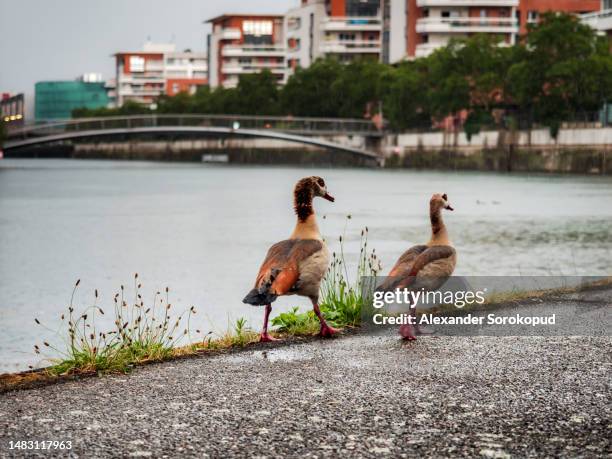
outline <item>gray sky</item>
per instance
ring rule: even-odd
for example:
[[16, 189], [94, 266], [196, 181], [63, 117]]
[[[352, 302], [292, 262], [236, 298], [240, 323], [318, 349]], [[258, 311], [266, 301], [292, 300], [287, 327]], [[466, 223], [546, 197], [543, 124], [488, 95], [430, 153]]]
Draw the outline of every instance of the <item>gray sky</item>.
[[202, 21], [223, 13], [283, 13], [289, 8], [298, 4], [300, 0], [0, 0], [0, 92], [24, 92], [28, 95], [33, 94], [35, 82], [44, 80], [73, 79], [83, 73], [91, 72], [102, 73], [105, 79], [113, 76], [113, 61], [111, 55], [118, 50], [139, 50], [148, 37], [155, 42], [174, 42], [180, 50], [187, 48], [197, 51], [204, 51], [206, 47], [206, 35], [211, 28]]

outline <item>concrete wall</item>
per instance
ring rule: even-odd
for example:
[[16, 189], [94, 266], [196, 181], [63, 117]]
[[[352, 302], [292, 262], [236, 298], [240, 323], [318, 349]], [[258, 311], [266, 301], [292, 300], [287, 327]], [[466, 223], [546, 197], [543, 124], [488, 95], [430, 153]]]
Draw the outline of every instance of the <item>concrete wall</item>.
[[612, 128], [587, 128], [583, 129], [562, 129], [555, 140], [548, 129], [540, 129], [511, 133], [507, 131], [487, 131], [473, 136], [469, 141], [464, 133], [448, 133], [438, 132], [390, 135], [385, 140], [386, 167], [404, 167], [408, 168], [540, 172], [599, 174], [612, 174]]
[[549, 129], [539, 129], [518, 132], [513, 136], [507, 131], [485, 131], [473, 136], [468, 140], [464, 132], [455, 133], [439, 132], [400, 134], [396, 136], [388, 136], [386, 150], [387, 154], [397, 151], [401, 154], [402, 152], [416, 150], [428, 150], [453, 149], [463, 152], [478, 151], [484, 149], [505, 148], [511, 145], [516, 148], [535, 149], [591, 148], [608, 150], [612, 148], [612, 127], [610, 128], [562, 129], [555, 140], [551, 135]]

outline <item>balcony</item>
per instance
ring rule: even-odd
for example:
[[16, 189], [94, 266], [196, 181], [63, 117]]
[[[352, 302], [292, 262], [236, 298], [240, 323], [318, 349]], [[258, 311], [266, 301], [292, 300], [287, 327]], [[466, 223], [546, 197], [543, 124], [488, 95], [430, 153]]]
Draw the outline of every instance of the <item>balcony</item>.
[[519, 7], [519, 0], [417, 0], [417, 6], [420, 7]]
[[236, 40], [241, 38], [241, 30], [238, 28], [226, 28], [217, 33], [219, 34], [219, 39], [224, 40]]
[[236, 75], [245, 74], [258, 73], [266, 69], [270, 71], [273, 74], [284, 74], [285, 70], [284, 66], [278, 67], [268, 67], [252, 65], [233, 65], [231, 66], [224, 66], [222, 69], [222, 73], [226, 75]]
[[322, 23], [322, 27], [324, 31], [380, 31], [382, 26], [380, 17], [331, 17], [326, 19]]
[[435, 51], [437, 49], [444, 46], [444, 44], [432, 43], [421, 43], [423, 44], [419, 44], [416, 46], [415, 57], [418, 58], [425, 57], [429, 55]]
[[281, 46], [276, 46], [272, 45], [264, 46], [247, 45], [237, 46], [234, 45], [230, 46], [224, 46], [222, 50], [222, 55], [225, 57], [247, 57], [249, 56], [284, 57], [285, 53], [285, 48]]
[[376, 54], [381, 52], [381, 45], [379, 41], [329, 41], [323, 42], [320, 46], [320, 52], [327, 54], [342, 54], [346, 53], [349, 54], [353, 53], [360, 54]]
[[[421, 43], [416, 46], [415, 55], [416, 58], [427, 57], [436, 50], [446, 46], [446, 43]], [[509, 43], [501, 42], [497, 44], [500, 47], [506, 47], [511, 46]]]
[[503, 33], [514, 34], [519, 32], [518, 21], [514, 18], [492, 18], [470, 17], [426, 17], [418, 20], [416, 26], [417, 33]]
[[583, 23], [588, 25], [594, 29], [600, 32], [608, 32], [612, 31], [612, 9], [607, 9], [594, 13], [586, 14], [581, 16], [580, 18]]

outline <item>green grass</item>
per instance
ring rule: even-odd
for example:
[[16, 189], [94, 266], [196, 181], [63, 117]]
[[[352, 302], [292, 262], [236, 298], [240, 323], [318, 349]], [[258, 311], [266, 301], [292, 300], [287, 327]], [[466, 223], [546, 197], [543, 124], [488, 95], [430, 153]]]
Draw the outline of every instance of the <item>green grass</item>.
[[[156, 292], [150, 304], [146, 306], [141, 293], [142, 286], [138, 281], [138, 274], [134, 274], [134, 295], [128, 300], [124, 286], [113, 296], [112, 317], [114, 326], [109, 330], [100, 331], [97, 320], [107, 313], [100, 307], [98, 291], [94, 290], [94, 302], [81, 313], [76, 313], [73, 302], [80, 280], [74, 286], [67, 311], [61, 315], [61, 328], [57, 332], [64, 344], [56, 347], [45, 341], [33, 349], [53, 364], [47, 370], [52, 376], [82, 373], [124, 373], [130, 371], [135, 365], [213, 350], [246, 346], [259, 341], [259, 334], [248, 327], [245, 318], [240, 318], [221, 336], [213, 337], [211, 333], [204, 337], [199, 336], [201, 330], [196, 330], [196, 340], [192, 340], [191, 319], [196, 312], [193, 306], [177, 315], [170, 301], [168, 288], [162, 293]], [[374, 250], [368, 251], [367, 228], [361, 232], [359, 257], [354, 280], [350, 280], [344, 249], [346, 225], [344, 235], [340, 237], [340, 252], [332, 254], [332, 261], [321, 287], [320, 308], [329, 324], [338, 328], [359, 326], [362, 319], [362, 310], [367, 301], [364, 295], [363, 279], [368, 276], [374, 277], [381, 267]], [[315, 335], [319, 330], [320, 324], [313, 311], [300, 312], [298, 307], [272, 318], [272, 325], [276, 327], [275, 333], [300, 336]], [[38, 325], [52, 331], [37, 319]], [[181, 343], [186, 338], [187, 344]]]
[[[97, 289], [94, 292], [94, 303], [82, 312], [76, 314], [73, 302], [80, 280], [74, 286], [67, 312], [61, 315], [62, 331], [58, 332], [63, 342], [63, 347], [56, 347], [45, 341], [42, 345], [35, 345], [34, 349], [37, 354], [42, 354], [46, 347], [54, 351], [54, 356], [49, 358], [52, 364], [48, 371], [56, 375], [80, 372], [84, 373], [97, 372], [127, 372], [136, 364], [152, 361], [164, 360], [174, 355], [176, 346], [186, 337], [190, 335], [189, 329], [191, 316], [196, 313], [194, 306], [176, 316], [172, 312], [173, 307], [169, 300], [169, 289], [165, 288], [165, 295], [158, 292], [154, 295], [152, 303], [147, 306], [142, 299], [137, 273], [134, 277], [134, 297], [128, 302], [123, 285], [113, 298], [113, 329], [101, 331], [98, 327], [97, 318], [106, 314], [98, 304], [99, 297]], [[36, 318], [36, 324], [48, 329]]]
[[[345, 258], [344, 245], [346, 238], [346, 225], [344, 235], [339, 237], [340, 247], [340, 253], [332, 253], [332, 260], [321, 286], [320, 305], [321, 312], [328, 323], [335, 327], [357, 327], [361, 324], [363, 308], [369, 303], [367, 296], [369, 291], [368, 286], [363, 283], [368, 279], [374, 279], [380, 270], [380, 264], [374, 250], [368, 251], [368, 227], [361, 231], [360, 242], [360, 253], [354, 279], [349, 276], [349, 268]], [[276, 327], [277, 331], [294, 335], [311, 335], [318, 332], [320, 325], [318, 319], [312, 310], [304, 312], [299, 312], [299, 308], [295, 307], [290, 311], [281, 313], [272, 319], [272, 325]]]

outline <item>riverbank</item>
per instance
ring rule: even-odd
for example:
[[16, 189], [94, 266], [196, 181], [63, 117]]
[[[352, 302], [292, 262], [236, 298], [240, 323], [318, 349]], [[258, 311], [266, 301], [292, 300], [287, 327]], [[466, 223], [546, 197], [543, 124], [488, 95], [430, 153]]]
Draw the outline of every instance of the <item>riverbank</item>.
[[[607, 175], [612, 174], [612, 128], [602, 127], [565, 128], [559, 131], [557, 137], [552, 137], [549, 129], [536, 129], [512, 132], [503, 130], [484, 131], [469, 137], [462, 131], [447, 131], [400, 133], [387, 133], [379, 137], [352, 135], [323, 136], [318, 139], [379, 154], [382, 167], [427, 170], [473, 171]], [[274, 165], [295, 165], [376, 167], [376, 161], [344, 151], [339, 151], [287, 141], [244, 137], [186, 137], [161, 135], [155, 135], [83, 140], [70, 143], [25, 147], [5, 152], [8, 157], [50, 157], [87, 159], [160, 161]]]
[[[608, 377], [612, 361], [609, 352], [611, 337], [425, 337], [407, 344], [399, 343], [394, 329], [376, 337], [360, 334], [337, 340], [315, 340], [282, 347], [270, 346], [253, 348], [244, 352], [193, 358], [139, 368], [132, 374], [89, 379], [0, 395], [0, 412], [5, 414], [0, 425], [0, 436], [5, 439], [1, 452], [10, 455], [8, 441], [48, 439], [71, 442], [73, 454], [99, 457], [180, 455], [184, 457], [265, 455], [269, 456], [336, 457], [340, 454], [370, 457], [482, 455], [486, 457], [603, 455], [610, 447], [607, 422], [610, 417]], [[538, 311], [539, 307], [521, 306], [524, 315]]]

